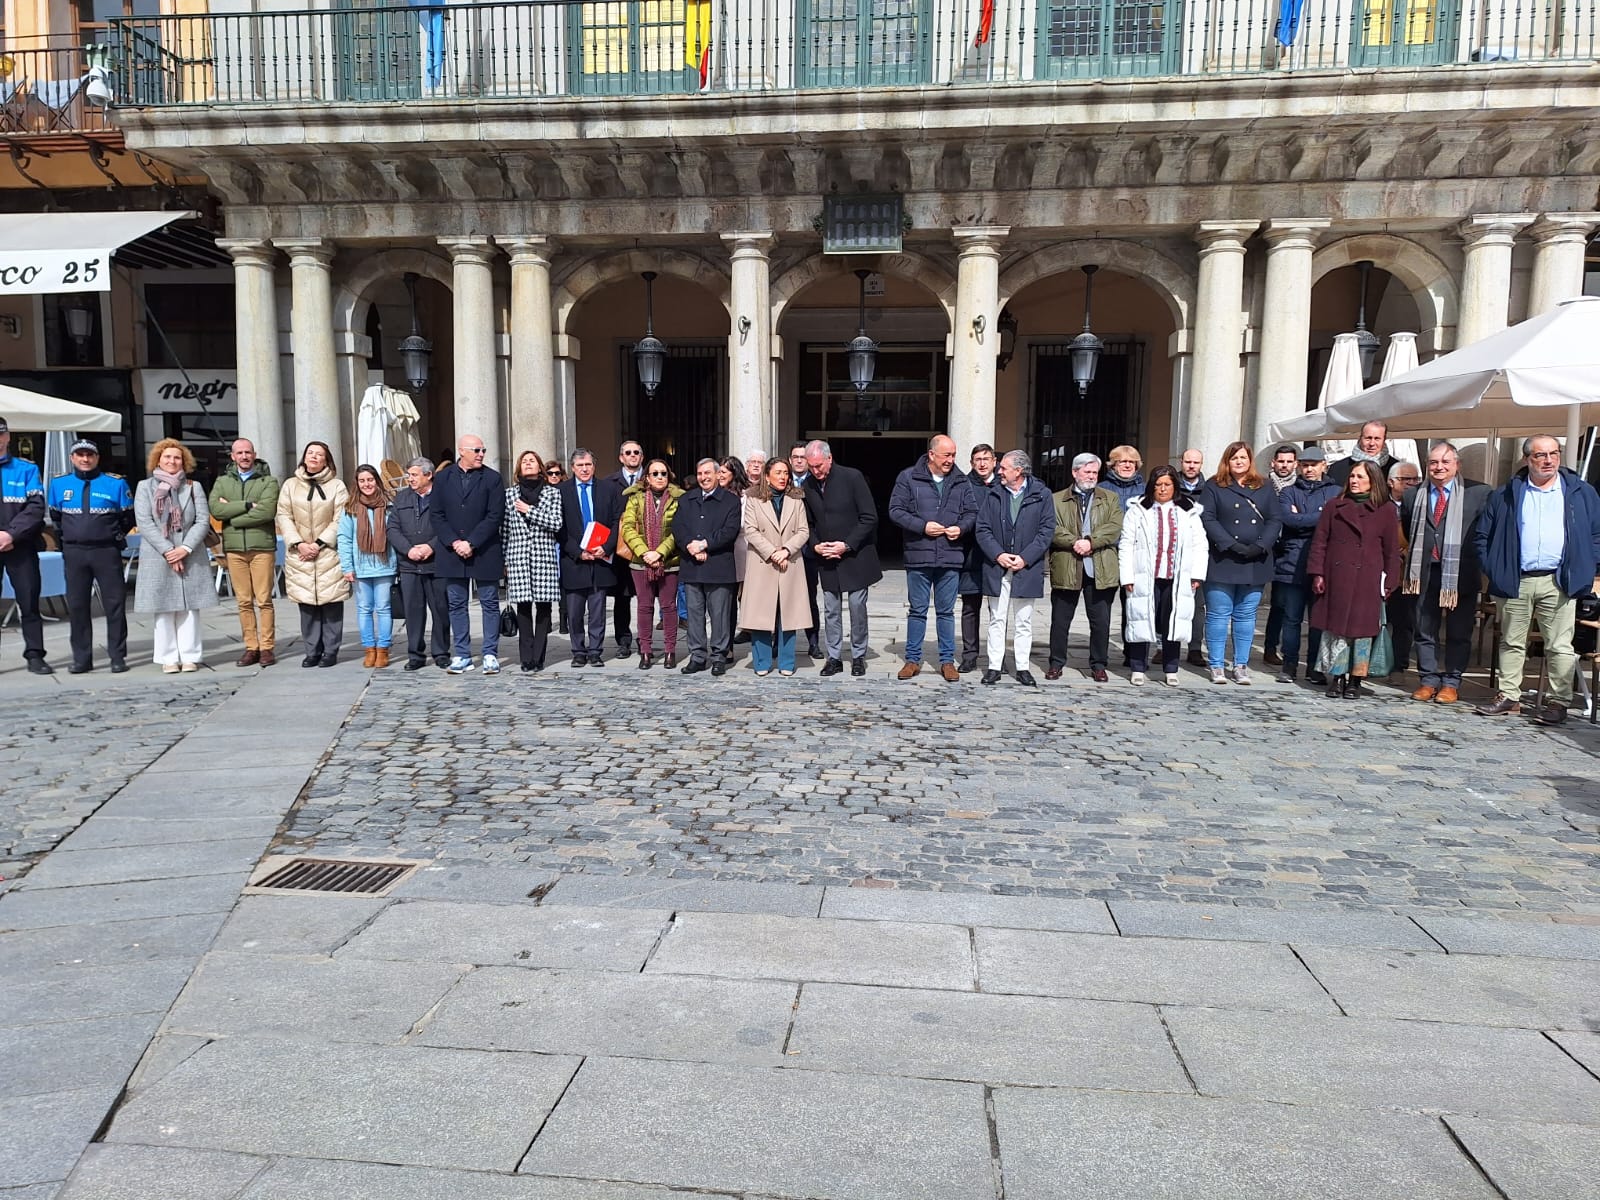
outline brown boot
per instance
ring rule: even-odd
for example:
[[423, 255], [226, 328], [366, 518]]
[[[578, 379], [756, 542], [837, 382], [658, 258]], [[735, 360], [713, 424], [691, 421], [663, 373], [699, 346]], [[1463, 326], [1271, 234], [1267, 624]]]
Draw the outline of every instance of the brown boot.
[[377, 649], [373, 647], [368, 647], [364, 648], [363, 668], [373, 668], [376, 664]]
[[390, 650], [386, 647], [377, 647], [374, 652], [375, 658], [373, 666], [378, 669], [387, 668], [390, 664]]

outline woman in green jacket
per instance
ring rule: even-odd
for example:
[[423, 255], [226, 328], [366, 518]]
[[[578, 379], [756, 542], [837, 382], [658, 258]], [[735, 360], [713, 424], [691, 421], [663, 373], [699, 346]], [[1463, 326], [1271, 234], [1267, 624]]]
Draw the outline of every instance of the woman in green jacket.
[[636, 631], [640, 654], [639, 669], [649, 669], [653, 663], [653, 636], [655, 603], [659, 600], [661, 606], [666, 669], [675, 669], [678, 625], [677, 590], [679, 551], [672, 533], [672, 522], [682, 490], [673, 484], [669, 466], [659, 457], [647, 463], [643, 478], [624, 492], [625, 507], [619, 533], [620, 545], [627, 547], [622, 556], [629, 559], [630, 575], [637, 598]]

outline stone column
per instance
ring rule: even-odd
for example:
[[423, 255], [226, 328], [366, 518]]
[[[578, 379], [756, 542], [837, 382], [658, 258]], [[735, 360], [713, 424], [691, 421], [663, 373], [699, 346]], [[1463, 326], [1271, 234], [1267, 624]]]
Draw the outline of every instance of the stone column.
[[1535, 253], [1527, 316], [1532, 317], [1551, 311], [1562, 301], [1582, 294], [1586, 246], [1595, 228], [1600, 222], [1600, 212], [1546, 214], [1527, 229], [1535, 242]]
[[238, 399], [238, 425], [241, 436], [251, 440], [257, 452], [280, 477], [285, 477], [296, 455], [289, 450], [284, 422], [279, 356], [279, 336], [275, 290], [276, 249], [267, 241], [246, 239], [219, 239], [217, 244], [232, 255], [234, 268]]
[[496, 372], [496, 338], [492, 268], [493, 251], [489, 237], [475, 236], [437, 239], [450, 252], [452, 260], [454, 424], [454, 440], [470, 432], [481, 437], [487, 449], [485, 462], [505, 474], [508, 468], [503, 452]]
[[1312, 261], [1319, 231], [1329, 228], [1331, 220], [1323, 218], [1269, 219], [1265, 233], [1268, 249], [1263, 306], [1259, 372], [1252, 445], [1259, 449], [1270, 441], [1270, 426], [1275, 422], [1304, 414], [1309, 360], [1309, 336], [1311, 315]]
[[1202, 450], [1208, 463], [1218, 458], [1227, 444], [1240, 436], [1243, 408], [1243, 373], [1240, 363], [1243, 329], [1243, 283], [1245, 243], [1260, 223], [1239, 221], [1201, 221], [1196, 234], [1200, 247], [1200, 258], [1187, 443]]
[[292, 277], [291, 338], [292, 343], [296, 437], [300, 445], [315, 439], [328, 444], [340, 476], [348, 478], [356, 464], [347, 461], [342, 430], [334, 337], [330, 264], [336, 249], [321, 238], [303, 241], [280, 241], [275, 243], [290, 256]]
[[731, 305], [732, 327], [728, 340], [729, 370], [728, 452], [742, 458], [758, 448], [770, 454], [777, 448], [772, 424], [771, 359], [772, 344], [769, 252], [776, 239], [770, 231], [725, 233], [721, 236], [731, 249]]
[[500, 241], [510, 255], [511, 269], [509, 407], [512, 454], [531, 448], [543, 457], [559, 451], [559, 423], [555, 386], [550, 270], [553, 245], [547, 237], [518, 235]]
[[1457, 349], [1507, 328], [1508, 324], [1513, 246], [1517, 232], [1533, 222], [1533, 216], [1519, 214], [1490, 214], [1469, 217], [1458, 226], [1464, 245], [1465, 258], [1458, 329]]
[[559, 335], [554, 340], [555, 359], [553, 366], [555, 407], [558, 429], [557, 449], [565, 462], [576, 448], [576, 367], [581, 358], [581, 346], [578, 339], [570, 335]]
[[[980, 443], [996, 444], [996, 358], [999, 346], [998, 315], [998, 264], [1001, 242], [1009, 235], [1010, 227], [1000, 226], [955, 228], [953, 235], [959, 253], [954, 324], [952, 330], [952, 352], [948, 433], [957, 444], [958, 462], [965, 463], [973, 446]], [[997, 445], [1000, 454], [1014, 447]]]

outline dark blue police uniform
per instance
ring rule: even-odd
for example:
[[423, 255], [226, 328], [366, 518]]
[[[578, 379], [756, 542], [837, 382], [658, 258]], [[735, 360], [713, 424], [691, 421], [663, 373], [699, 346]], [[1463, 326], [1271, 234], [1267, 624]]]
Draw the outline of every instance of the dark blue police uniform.
[[61, 538], [72, 657], [71, 673], [82, 673], [92, 669], [92, 595], [97, 584], [106, 621], [106, 649], [114, 671], [124, 670], [127, 652], [126, 587], [123, 574], [122, 551], [134, 519], [132, 494], [123, 478], [96, 470], [52, 478], [47, 491], [47, 508]]

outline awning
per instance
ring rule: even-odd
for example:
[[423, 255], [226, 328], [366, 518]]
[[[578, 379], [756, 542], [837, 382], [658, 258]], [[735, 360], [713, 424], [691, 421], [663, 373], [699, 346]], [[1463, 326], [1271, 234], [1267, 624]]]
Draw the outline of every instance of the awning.
[[8, 385], [0, 385], [0, 413], [12, 428], [25, 431], [116, 432], [122, 428], [122, 420], [118, 413], [53, 397]]
[[0, 295], [17, 295], [109, 291], [111, 256], [120, 248], [180, 220], [198, 215], [188, 211], [0, 214]]

